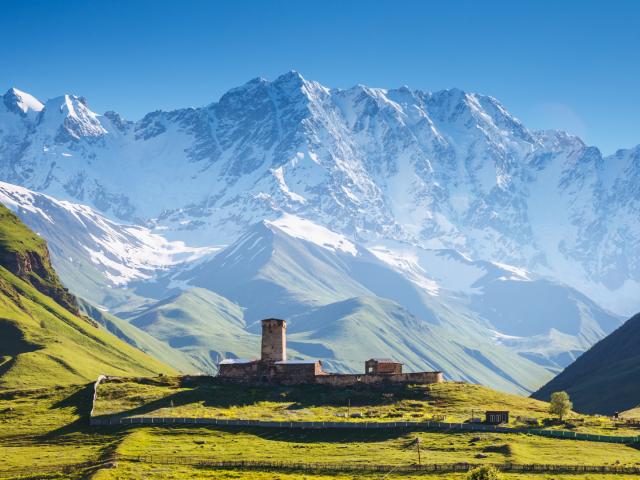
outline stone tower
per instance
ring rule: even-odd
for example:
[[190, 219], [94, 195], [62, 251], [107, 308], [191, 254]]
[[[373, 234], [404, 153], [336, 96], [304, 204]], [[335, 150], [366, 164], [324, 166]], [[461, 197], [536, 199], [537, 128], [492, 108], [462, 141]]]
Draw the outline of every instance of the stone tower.
[[262, 320], [262, 330], [261, 359], [263, 362], [272, 363], [279, 361], [283, 361], [287, 359], [286, 352], [286, 320], [273, 319], [268, 319]]

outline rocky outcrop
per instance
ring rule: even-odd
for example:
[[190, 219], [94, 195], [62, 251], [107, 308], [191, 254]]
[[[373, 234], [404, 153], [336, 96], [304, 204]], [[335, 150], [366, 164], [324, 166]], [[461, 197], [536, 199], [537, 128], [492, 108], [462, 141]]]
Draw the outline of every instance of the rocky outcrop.
[[17, 217], [4, 206], [0, 206], [0, 265], [21, 279], [29, 283], [39, 291], [76, 315], [80, 314], [76, 298], [64, 287], [52, 266], [48, 249], [44, 240], [39, 237], [25, 226]]

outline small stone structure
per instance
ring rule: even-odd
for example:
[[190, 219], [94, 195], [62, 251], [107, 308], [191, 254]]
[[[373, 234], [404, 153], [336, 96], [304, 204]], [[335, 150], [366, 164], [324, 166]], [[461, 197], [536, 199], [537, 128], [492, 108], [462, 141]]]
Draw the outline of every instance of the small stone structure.
[[337, 374], [323, 372], [321, 360], [287, 360], [286, 345], [286, 321], [272, 318], [262, 320], [261, 358], [257, 360], [235, 359], [227, 359], [220, 362], [218, 378], [241, 383], [264, 383], [288, 385], [301, 384], [317, 384], [339, 386], [397, 384], [426, 384], [443, 382], [443, 372], [425, 372], [403, 373], [401, 363], [388, 359], [370, 359], [365, 362], [365, 374]]
[[495, 424], [508, 423], [509, 421], [509, 411], [485, 411], [485, 423], [491, 424]]
[[365, 361], [365, 374], [402, 374], [402, 363], [394, 361], [390, 359], [377, 359], [373, 358]]

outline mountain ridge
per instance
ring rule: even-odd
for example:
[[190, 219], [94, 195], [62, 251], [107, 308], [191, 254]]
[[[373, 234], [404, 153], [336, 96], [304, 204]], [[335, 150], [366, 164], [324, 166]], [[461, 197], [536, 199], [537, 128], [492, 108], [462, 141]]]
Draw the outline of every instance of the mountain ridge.
[[[443, 351], [456, 350], [466, 366], [448, 365], [454, 378], [483, 379], [503, 388], [532, 390], [552, 372], [558, 372], [584, 350], [619, 325], [619, 319], [564, 284], [503, 263], [474, 260], [454, 250], [428, 250], [401, 243], [387, 242], [369, 247], [307, 220], [290, 214], [256, 223], [231, 245], [183, 263], [172, 261], [171, 252], [199, 253], [184, 245], [173, 246], [158, 234], [110, 221], [88, 207], [62, 201], [19, 187], [0, 182], [0, 198], [52, 243], [55, 261], [67, 282], [86, 299], [88, 279], [99, 294], [92, 302], [101, 308], [90, 307], [101, 323], [123, 339], [185, 370], [185, 362], [203, 371], [216, 371], [216, 362], [228, 355], [245, 355], [258, 332], [259, 320], [267, 315], [312, 320], [314, 315], [333, 310], [367, 320], [362, 325], [372, 326], [371, 312], [384, 312], [379, 318], [400, 324], [413, 316], [443, 339], [438, 343]], [[481, 373], [489, 351], [497, 349], [511, 359], [502, 363], [526, 362], [529, 375], [524, 378], [515, 371], [502, 378]], [[410, 339], [395, 338], [396, 353], [416, 368], [426, 368], [430, 359], [407, 350]], [[317, 340], [297, 340], [301, 353], [335, 348], [335, 338], [325, 335], [328, 343], [319, 350]], [[355, 353], [350, 360], [323, 356], [323, 361], [341, 370], [358, 371]], [[337, 307], [342, 302], [358, 298], [372, 298], [357, 308]], [[114, 272], [126, 272], [130, 280], [122, 285], [112, 283]], [[237, 341], [230, 341], [224, 330], [236, 331]], [[222, 320], [233, 310], [234, 325]], [[311, 329], [300, 328], [301, 337], [313, 334]], [[540, 304], [535, 298], [543, 296], [549, 301]], [[483, 365], [472, 374], [476, 361]], [[424, 347], [434, 359], [435, 350]], [[466, 336], [453, 341], [463, 331]]]
[[582, 412], [606, 414], [610, 415], [637, 407], [640, 402], [640, 387], [638, 387], [637, 377], [640, 372], [640, 354], [637, 348], [640, 337], [640, 313], [629, 319], [620, 327], [586, 351], [562, 372], [533, 394], [533, 398], [548, 399], [553, 392], [564, 390], [568, 392], [577, 410]]
[[[621, 314], [640, 308], [633, 294], [640, 286], [640, 262], [636, 228], [627, 220], [637, 217], [640, 207], [635, 185], [640, 173], [635, 148], [606, 157], [574, 136], [554, 131], [530, 131], [494, 98], [454, 89], [431, 93], [406, 88], [386, 89], [358, 86], [347, 89], [330, 89], [290, 71], [272, 81], [257, 78], [222, 95], [220, 100], [202, 107], [152, 112], [138, 122], [124, 121], [117, 113], [93, 114], [79, 97], [66, 96], [55, 109], [57, 116], [48, 115], [46, 106], [33, 121], [0, 111], [0, 178], [64, 199], [85, 202], [109, 216], [163, 229], [170, 237], [202, 245], [231, 242], [257, 220], [278, 218], [283, 213], [295, 214], [361, 241], [390, 238], [425, 247], [454, 248], [477, 258], [509, 263], [559, 278]], [[45, 118], [60, 118], [51, 124]]]

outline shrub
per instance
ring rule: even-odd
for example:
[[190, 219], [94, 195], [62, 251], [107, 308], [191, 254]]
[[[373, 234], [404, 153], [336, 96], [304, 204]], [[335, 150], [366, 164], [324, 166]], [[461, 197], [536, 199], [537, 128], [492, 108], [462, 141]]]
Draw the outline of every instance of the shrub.
[[495, 467], [491, 466], [483, 466], [470, 471], [468, 476], [468, 480], [500, 480], [500, 473]]
[[571, 410], [573, 406], [569, 396], [566, 392], [553, 392], [551, 396], [549, 408], [549, 414], [557, 415], [561, 421]]
[[482, 451], [488, 453], [498, 453], [506, 455], [511, 455], [512, 451], [510, 445], [506, 444], [496, 444], [492, 445], [489, 445], [485, 447], [484, 447]]

